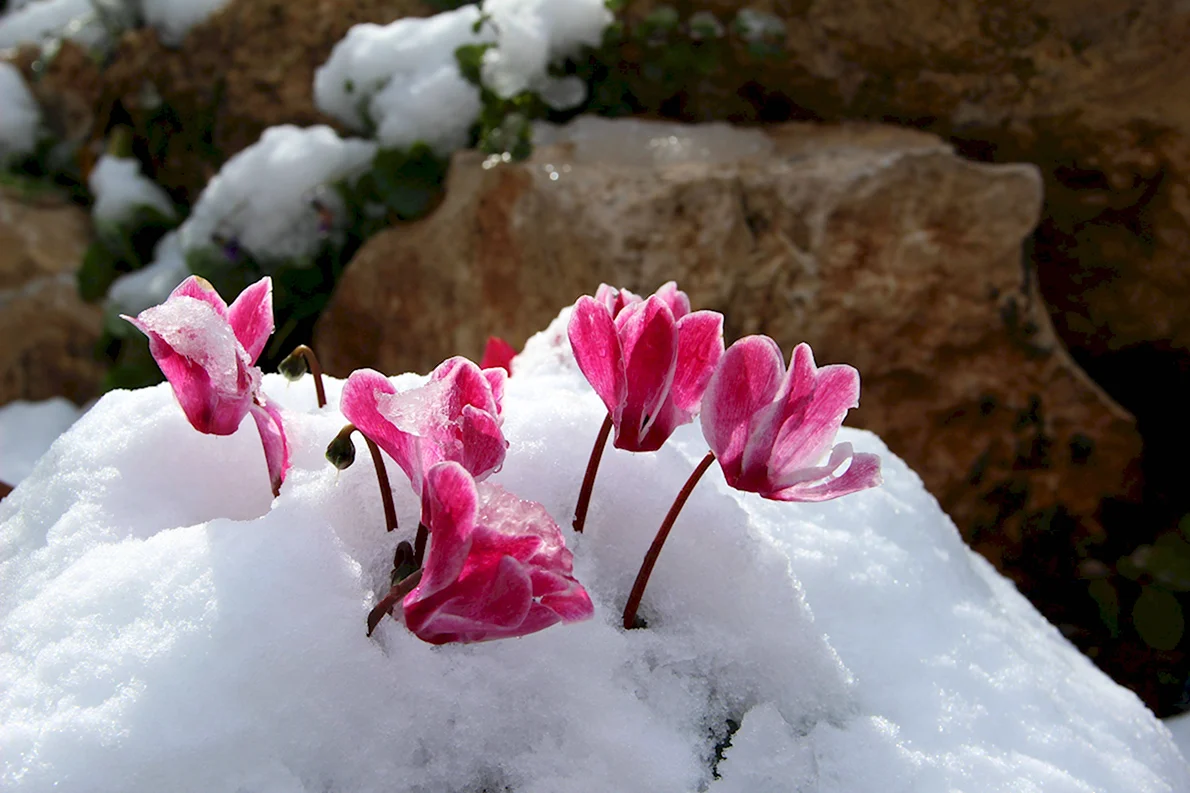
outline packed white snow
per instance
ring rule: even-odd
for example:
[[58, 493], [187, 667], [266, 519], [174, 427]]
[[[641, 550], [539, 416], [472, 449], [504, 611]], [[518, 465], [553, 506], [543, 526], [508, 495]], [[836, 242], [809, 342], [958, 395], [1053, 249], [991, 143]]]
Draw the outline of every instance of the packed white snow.
[[[346, 421], [336, 408], [342, 382], [329, 380], [330, 407], [315, 409], [312, 383], [265, 376], [264, 391], [281, 405], [295, 465], [273, 501], [258, 436], [250, 420], [233, 437], [202, 436], [190, 427], [167, 386], [108, 394], [56, 443], [0, 509], [0, 779], [6, 791], [220, 792], [513, 790], [522, 793], [809, 791], [856, 793], [1020, 791], [1134, 793], [1190, 792], [1190, 770], [1167, 732], [1137, 698], [1101, 674], [984, 561], [970, 552], [915, 474], [870, 433], [845, 429], [840, 438], [884, 458], [883, 487], [823, 504], [780, 504], [728, 489], [715, 466], [696, 488], [663, 551], [642, 605], [647, 629], [621, 630], [620, 611], [643, 554], [673, 497], [706, 449], [696, 421], [655, 454], [604, 453], [585, 534], [568, 530], [586, 456], [606, 410], [576, 370], [565, 342], [565, 312], [517, 358], [504, 401], [508, 462], [491, 480], [544, 505], [564, 528], [578, 577], [595, 600], [596, 618], [510, 641], [432, 647], [389, 618], [368, 640], [363, 621], [388, 575], [395, 543], [412, 535], [419, 508], [398, 467], [390, 462], [402, 528], [387, 534], [370, 459], [361, 446], [355, 465], [339, 474], [323, 458], [324, 447]], [[712, 768], [731, 721], [739, 726], [714, 776]], [[398, 389], [419, 384], [421, 376], [400, 375]]]
[[8, 62], [0, 61], [0, 108], [4, 108], [0, 115], [0, 167], [12, 159], [33, 153], [37, 143], [41, 121], [40, 110], [19, 70]]
[[101, 156], [88, 177], [88, 185], [94, 198], [92, 215], [96, 223], [122, 226], [133, 220], [135, 211], [141, 207], [149, 207], [168, 217], [175, 217], [175, 211], [172, 201], [164, 189], [141, 173], [139, 160], [106, 154]]
[[541, 122], [533, 126], [533, 146], [568, 145], [570, 152], [569, 160], [576, 163], [636, 166], [656, 166], [695, 162], [712, 164], [764, 157], [772, 152], [774, 145], [770, 137], [761, 130], [737, 127], [724, 122], [686, 124], [628, 119], [611, 119], [583, 115], [564, 125], [558, 125]]
[[[311, 256], [328, 236], [338, 233], [344, 210], [341, 199], [331, 187], [336, 181], [355, 178], [369, 167], [377, 146], [369, 141], [341, 138], [327, 125], [304, 128], [288, 125], [266, 128], [260, 140], [231, 157], [204, 189], [185, 223], [179, 228], [182, 251], [220, 245], [219, 240], [232, 241], [261, 261]], [[317, 207], [319, 202], [334, 220], [329, 228], [325, 227]]]
[[554, 79], [547, 74], [548, 65], [598, 44], [612, 17], [602, 0], [496, 0], [484, 3], [485, 22], [474, 4], [426, 18], [404, 18], [387, 25], [363, 24], [353, 26], [315, 75], [314, 92], [317, 107], [360, 132], [373, 133], [382, 146], [404, 148], [421, 141], [443, 155], [464, 147], [481, 108], [478, 88], [463, 79], [454, 53], [462, 45], [488, 43], [497, 45], [486, 53], [482, 70], [485, 85], [505, 96], [530, 88], [558, 107], [576, 106], [585, 99], [585, 87], [572, 79]]
[[1190, 757], [1190, 713], [1185, 713], [1178, 716], [1168, 718], [1163, 721], [1172, 734], [1174, 741], [1181, 751], [1184, 757]]
[[31, 401], [19, 400], [0, 406], [0, 482], [14, 486], [28, 476], [34, 465], [45, 453], [56, 438], [73, 424], [83, 411], [68, 400], [59, 397], [42, 401]]
[[164, 302], [175, 287], [190, 274], [176, 230], [164, 235], [154, 248], [154, 259], [149, 265], [137, 271], [122, 275], [113, 282], [108, 291], [106, 302], [109, 313], [135, 315], [147, 308]]

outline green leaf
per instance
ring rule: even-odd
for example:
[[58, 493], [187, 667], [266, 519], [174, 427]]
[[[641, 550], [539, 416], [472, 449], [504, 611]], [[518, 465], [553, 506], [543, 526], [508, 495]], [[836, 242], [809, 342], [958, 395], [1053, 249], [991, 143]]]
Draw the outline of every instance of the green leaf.
[[1185, 627], [1184, 617], [1181, 605], [1176, 597], [1165, 590], [1155, 587], [1144, 587], [1133, 608], [1133, 622], [1138, 634], [1149, 646], [1159, 650], [1169, 651], [1175, 649], [1182, 639]]
[[495, 45], [491, 43], [463, 45], [455, 49], [455, 57], [458, 64], [461, 76], [469, 82], [477, 86], [482, 86], [482, 65], [485, 53]]
[[1108, 629], [1113, 639], [1117, 638], [1119, 633], [1119, 621], [1120, 607], [1118, 593], [1114, 586], [1106, 579], [1097, 579], [1088, 582], [1088, 593], [1097, 604], [1101, 620]]
[[97, 240], [87, 248], [77, 275], [79, 294], [85, 302], [96, 302], [105, 296], [112, 282], [121, 274], [120, 261], [101, 240]]

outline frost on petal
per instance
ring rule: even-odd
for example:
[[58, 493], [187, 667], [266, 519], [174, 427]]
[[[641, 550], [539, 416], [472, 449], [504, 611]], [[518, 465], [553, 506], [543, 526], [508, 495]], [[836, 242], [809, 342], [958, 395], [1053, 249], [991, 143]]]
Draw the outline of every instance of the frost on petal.
[[491, 394], [494, 403], [496, 416], [502, 412], [502, 406], [505, 386], [507, 378], [510, 374], [511, 359], [510, 357], [508, 367], [486, 367], [482, 369], [483, 375], [488, 381]]
[[622, 413], [615, 422], [616, 436], [614, 445], [618, 448], [636, 451], [641, 441], [660, 412], [674, 378], [677, 355], [677, 329], [672, 313], [664, 302], [655, 296], [646, 301], [628, 306], [616, 318], [615, 323], [624, 359], [626, 393]]
[[274, 329], [271, 278], [266, 276], [243, 291], [227, 310], [228, 320], [235, 335], [247, 352], [251, 362], [255, 364]]
[[175, 294], [163, 304], [144, 310], [136, 318], [124, 317], [149, 337], [150, 351], [169, 382], [190, 423], [200, 432], [219, 435], [233, 434], [248, 411], [261, 379], [261, 371], [252, 365], [224, 317], [217, 312], [211, 301]]
[[614, 421], [618, 421], [627, 392], [623, 355], [613, 318], [607, 307], [587, 295], [578, 300], [568, 326], [568, 336], [579, 368], [607, 408]]
[[278, 409], [269, 403], [261, 395], [258, 402], [252, 405], [250, 411], [255, 422], [261, 439], [274, 496], [279, 496], [281, 484], [283, 483], [290, 464], [288, 441], [285, 435], [280, 413]]
[[767, 336], [750, 336], [739, 340], [726, 350], [709, 384], [702, 400], [701, 421], [704, 436], [718, 460], [729, 483], [734, 483], [740, 474], [745, 450], [754, 416], [772, 402], [780, 387], [785, 370], [783, 358], [777, 343]]
[[212, 284], [204, 278], [192, 274], [179, 284], [170, 294], [169, 298], [188, 297], [208, 303], [220, 317], [227, 318], [227, 305]]
[[491, 414], [468, 404], [463, 408], [462, 415], [461, 440], [462, 444], [461, 462], [464, 467], [478, 481], [497, 471], [503, 464], [508, 444], [501, 430], [499, 420]]
[[344, 416], [358, 429], [392, 457], [407, 475], [415, 491], [420, 493], [422, 471], [416, 438], [397, 427], [383, 408], [396, 396], [396, 389], [388, 379], [377, 371], [365, 369], [351, 373], [344, 386], [339, 406]]

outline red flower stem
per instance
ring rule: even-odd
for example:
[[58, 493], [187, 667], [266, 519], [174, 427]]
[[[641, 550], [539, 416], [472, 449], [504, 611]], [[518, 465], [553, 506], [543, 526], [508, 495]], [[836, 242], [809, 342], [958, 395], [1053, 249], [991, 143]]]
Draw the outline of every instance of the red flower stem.
[[708, 452], [690, 476], [675, 499], [646, 554], [631, 591], [623, 615], [623, 624], [626, 629], [631, 629], [635, 624], [637, 611], [650, 576], [661, 550], [679, 514], [695, 486], [715, 459], [714, 452]]
[[[396, 512], [392, 497], [391, 488], [384, 461], [379, 448], [367, 435], [360, 431], [360, 435], [364, 438], [373, 460], [381, 495], [385, 516], [387, 530], [391, 532], [398, 528]], [[358, 428], [351, 427], [355, 432]]]
[[420, 568], [423, 563], [424, 557], [429, 535], [429, 529], [423, 522], [419, 522], [418, 530], [415, 537], [414, 550], [414, 564]]
[[301, 354], [305, 359], [314, 380], [315, 387], [318, 405], [319, 408], [325, 407], [327, 403], [323, 381], [322, 371], [318, 360], [312, 349], [306, 345], [299, 345], [293, 351], [291, 355]]
[[0, 499], [2, 499], [11, 493], [14, 488], [6, 483], [0, 481]]
[[572, 525], [576, 532], [582, 533], [583, 531], [595, 480], [601, 457], [613, 425], [612, 418], [609, 412], [602, 424], [591, 453], [576, 507], [575, 517]]
[[401, 600], [418, 585], [422, 577], [422, 571], [418, 570], [392, 587], [386, 595], [369, 613], [367, 620], [367, 636], [370, 636], [384, 616], [390, 613], [397, 603]]

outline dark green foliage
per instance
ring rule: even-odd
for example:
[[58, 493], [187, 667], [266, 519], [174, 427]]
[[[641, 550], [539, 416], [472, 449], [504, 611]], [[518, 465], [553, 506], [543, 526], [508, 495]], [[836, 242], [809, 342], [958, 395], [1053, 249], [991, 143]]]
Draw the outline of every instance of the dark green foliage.
[[148, 265], [152, 260], [154, 247], [163, 236], [177, 225], [177, 220], [153, 207], [143, 205], [136, 208], [128, 221], [117, 225], [96, 227], [96, 240], [88, 247], [77, 276], [80, 295], [86, 302], [94, 302], [103, 298], [114, 280], [124, 274], [134, 272]]
[[426, 213], [440, 196], [448, 165], [447, 161], [439, 157], [427, 146], [419, 143], [407, 150], [397, 149], [381, 149], [375, 156], [371, 169], [360, 177], [353, 185], [339, 185], [337, 190], [347, 205], [357, 237], [365, 238], [378, 229], [373, 228], [377, 208], [383, 208], [400, 220], [416, 219]]
[[549, 109], [537, 94], [528, 91], [522, 92], [511, 98], [503, 98], [484, 85], [482, 78], [482, 65], [484, 54], [494, 45], [490, 44], [477, 44], [459, 47], [455, 54], [462, 76], [480, 89], [481, 111], [473, 132], [473, 138], [478, 149], [488, 154], [507, 155], [509, 159], [517, 161], [527, 158], [532, 151], [531, 134], [532, 120], [549, 116]]

